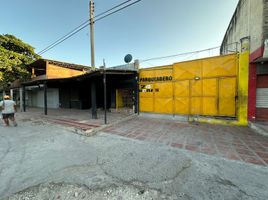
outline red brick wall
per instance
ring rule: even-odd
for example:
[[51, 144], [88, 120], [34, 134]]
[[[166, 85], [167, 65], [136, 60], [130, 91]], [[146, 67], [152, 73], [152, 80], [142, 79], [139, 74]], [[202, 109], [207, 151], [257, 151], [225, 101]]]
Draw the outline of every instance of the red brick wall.
[[249, 82], [248, 101], [248, 120], [250, 121], [254, 121], [256, 117], [256, 98], [257, 80], [257, 64], [251, 62], [254, 62], [257, 58], [262, 57], [264, 49], [264, 47], [262, 46], [255, 51], [250, 54], [249, 74]]
[[267, 121], [268, 119], [268, 108], [257, 108], [256, 111], [256, 119], [259, 120], [263, 120]]

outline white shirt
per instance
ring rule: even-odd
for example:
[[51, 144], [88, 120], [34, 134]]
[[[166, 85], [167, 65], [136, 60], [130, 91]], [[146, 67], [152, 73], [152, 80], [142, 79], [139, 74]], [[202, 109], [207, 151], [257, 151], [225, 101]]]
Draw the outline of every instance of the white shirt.
[[0, 106], [1, 106], [3, 110], [2, 109], [2, 114], [8, 114], [15, 113], [14, 105], [15, 107], [16, 103], [12, 100], [5, 100], [0, 102]]

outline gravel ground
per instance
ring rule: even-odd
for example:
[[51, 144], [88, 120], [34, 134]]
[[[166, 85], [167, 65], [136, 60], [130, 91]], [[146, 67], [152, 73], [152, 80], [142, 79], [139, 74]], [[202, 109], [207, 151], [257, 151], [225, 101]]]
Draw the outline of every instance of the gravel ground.
[[179, 198], [176, 195], [170, 196], [163, 194], [156, 190], [146, 190], [142, 188], [122, 186], [123, 187], [114, 187], [104, 188], [100, 190], [92, 190], [86, 186], [82, 186], [69, 184], [55, 184], [52, 183], [48, 184], [42, 184], [38, 186], [32, 187], [9, 197], [5, 200], [33, 200], [56, 199], [80, 200], [84, 199], [99, 200], [153, 200], [151, 199], [160, 200], [166, 199], [169, 200], [174, 200]]

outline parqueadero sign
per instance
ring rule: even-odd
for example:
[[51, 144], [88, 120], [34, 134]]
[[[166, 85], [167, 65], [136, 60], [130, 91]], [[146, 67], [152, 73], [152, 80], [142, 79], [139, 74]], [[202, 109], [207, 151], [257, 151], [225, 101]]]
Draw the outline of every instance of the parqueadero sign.
[[172, 81], [172, 76], [163, 76], [159, 77], [147, 77], [149, 78], [145, 77], [140, 78], [140, 82], [148, 82], [163, 81]]

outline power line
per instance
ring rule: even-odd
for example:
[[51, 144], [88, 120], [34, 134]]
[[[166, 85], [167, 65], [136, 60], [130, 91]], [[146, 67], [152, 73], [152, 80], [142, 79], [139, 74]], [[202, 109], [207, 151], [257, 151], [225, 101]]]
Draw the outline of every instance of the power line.
[[[90, 24], [90, 20], [89, 19], [84, 22], [71, 31], [66, 34], [51, 44], [39, 52], [38, 54], [41, 55], [50, 50], [56, 46], [60, 44], [74, 35], [79, 32]], [[134, 2], [127, 5], [112, 12], [104, 16], [102, 16], [103, 15], [133, 0], [128, 0], [126, 1], [121, 3], [99, 14], [95, 16], [95, 18], [100, 17], [100, 18], [97, 19], [93, 21], [95, 22], [101, 20], [107, 17], [124, 9], [137, 3], [141, 1], [142, 0], [137, 0]]]
[[[195, 55], [197, 55], [195, 53], [191, 53], [186, 55], [190, 55], [189, 56], [183, 59], [183, 61], [188, 60], [194, 56]], [[153, 67], [156, 67], [160, 65], [151, 64], [153, 63], [147, 61], [143, 61], [141, 62], [147, 63]], [[181, 62], [181, 61], [182, 60], [178, 61]], [[142, 68], [143, 68], [143, 67], [142, 66]]]
[[81, 24], [66, 34], [51, 44], [36, 54], [42, 55], [40, 54], [43, 54], [48, 49], [52, 46], [66, 37], [72, 33], [76, 30], [85, 25], [86, 24], [88, 24], [89, 20], [87, 20]]
[[218, 47], [215, 47], [207, 49], [195, 51], [183, 53], [172, 55], [160, 57], [157, 57], [146, 59], [141, 60], [140, 63], [143, 62], [151, 61], [154, 60], [158, 60], [171, 58], [175, 57], [182, 56], [190, 54], [198, 53], [202, 52], [216, 49], [220, 48], [220, 46], [216, 46]]
[[136, 1], [121, 8], [106, 15], [95, 20], [93, 21], [96, 22], [111, 15], [124, 9], [137, 3], [141, 1], [142, 0], [136, 0]]
[[86, 24], [80, 28], [73, 32], [67, 36], [63, 38], [57, 42], [52, 45], [51, 44], [49, 48], [45, 48], [47, 49], [41, 52], [43, 53], [38, 54], [40, 55], [43, 54], [48, 51], [60, 44], [74, 35], [89, 25], [89, 23]]
[[[41, 54], [45, 53], [47, 49], [48, 49], [52, 46], [66, 37], [81, 27], [87, 24], [88, 26], [89, 20], [89, 19], [87, 20], [69, 32], [51, 44], [36, 54], [42, 55]], [[95, 16], [96, 17], [98, 17], [106, 13], [111, 11], [112, 10], [125, 4], [133, 0], [128, 0], [126, 1], [121, 3], [113, 7], [112, 8], [105, 11]]]
[[[209, 51], [217, 49], [218, 49], [222, 46], [216, 46], [218, 47], [214, 47], [206, 49], [195, 51], [183, 53], [172, 55], [160, 57], [156, 57], [147, 59], [144, 59], [140, 60], [140, 64], [142, 62], [145, 62], [153, 60], [158, 60], [171, 58], [180, 56], [184, 56], [189, 54], [197, 54], [202, 52]], [[238, 45], [238, 42], [234, 42], [232, 43], [226, 44], [225, 47], [227, 46], [227, 47], [235, 44], [237, 46]], [[236, 50], [232, 52], [238, 52], [238, 50], [236, 46], [236, 49]], [[190, 55], [192, 56], [194, 55]]]
[[104, 14], [106, 14], [106, 13], [111, 11], [114, 10], [114, 9], [119, 7], [133, 0], [128, 0], [126, 1], [121, 3], [103, 12], [95, 16], [95, 18], [96, 18]]

